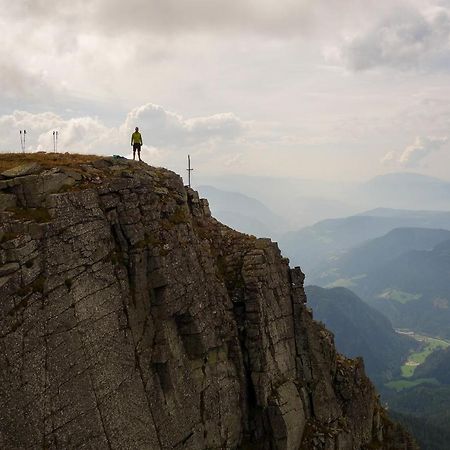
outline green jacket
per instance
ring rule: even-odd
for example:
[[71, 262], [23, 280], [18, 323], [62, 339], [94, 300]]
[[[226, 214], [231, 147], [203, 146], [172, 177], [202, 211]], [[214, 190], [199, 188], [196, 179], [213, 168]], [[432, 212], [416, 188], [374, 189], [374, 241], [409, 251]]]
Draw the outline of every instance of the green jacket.
[[138, 143], [142, 145], [143, 145], [142, 137], [140, 133], [141, 132], [134, 132], [131, 137], [131, 144]]

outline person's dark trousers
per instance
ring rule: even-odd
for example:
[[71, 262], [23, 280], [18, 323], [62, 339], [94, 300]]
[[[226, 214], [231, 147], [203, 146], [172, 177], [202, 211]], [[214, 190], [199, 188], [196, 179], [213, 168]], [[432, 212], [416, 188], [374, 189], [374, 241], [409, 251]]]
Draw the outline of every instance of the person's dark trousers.
[[140, 153], [141, 151], [141, 144], [139, 143], [134, 143], [133, 146], [133, 160], [135, 160], [135, 155], [137, 150], [138, 156], [139, 161], [141, 161]]

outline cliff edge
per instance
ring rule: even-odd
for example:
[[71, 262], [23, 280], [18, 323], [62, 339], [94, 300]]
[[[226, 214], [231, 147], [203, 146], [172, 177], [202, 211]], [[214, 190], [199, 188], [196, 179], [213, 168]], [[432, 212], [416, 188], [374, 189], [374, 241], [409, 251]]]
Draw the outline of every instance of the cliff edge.
[[303, 288], [304, 276], [299, 268], [291, 269], [275, 243], [236, 232], [212, 218], [207, 204], [173, 172], [118, 158], [76, 157], [37, 154], [33, 162], [3, 172], [0, 182], [0, 374], [0, 447], [6, 449], [40, 448], [51, 449], [243, 449], [279, 450], [320, 449], [416, 449], [411, 437], [388, 418], [369, 379], [365, 375], [362, 360], [349, 360], [336, 352], [332, 334], [312, 319]]

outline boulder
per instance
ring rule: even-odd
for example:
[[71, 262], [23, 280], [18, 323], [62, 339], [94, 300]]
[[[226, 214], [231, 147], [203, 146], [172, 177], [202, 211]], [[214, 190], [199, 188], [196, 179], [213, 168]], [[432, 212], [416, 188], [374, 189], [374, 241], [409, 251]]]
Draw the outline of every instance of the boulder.
[[34, 163], [28, 163], [20, 165], [5, 171], [0, 174], [6, 178], [13, 178], [18, 177], [35, 174], [39, 173], [43, 169], [38, 163], [32, 162]]

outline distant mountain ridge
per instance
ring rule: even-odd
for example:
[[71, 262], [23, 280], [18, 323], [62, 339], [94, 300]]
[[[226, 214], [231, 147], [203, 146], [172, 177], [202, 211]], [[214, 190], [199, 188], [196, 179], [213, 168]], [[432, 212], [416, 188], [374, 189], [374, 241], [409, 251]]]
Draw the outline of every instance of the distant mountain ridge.
[[387, 263], [368, 273], [365, 277], [355, 281], [354, 290], [372, 305], [387, 315], [396, 327], [407, 328], [450, 339], [450, 239], [438, 244], [431, 250], [412, 250], [397, 257]]
[[336, 252], [332, 258], [324, 258], [310, 272], [308, 281], [325, 287], [348, 287], [364, 300], [387, 316], [396, 327], [410, 329], [434, 336], [450, 337], [450, 230], [426, 228], [397, 228], [382, 236], [368, 240], [354, 247]]
[[445, 185], [450, 184], [450, 181], [447, 181], [440, 178], [415, 172], [392, 172], [384, 174], [378, 175], [374, 177], [363, 183], [363, 185], [372, 185], [381, 184], [386, 185], [386, 183], [392, 183], [396, 184], [400, 182], [404, 184], [405, 183], [434, 183], [440, 185]]
[[416, 342], [409, 338], [395, 332], [387, 318], [364, 302], [350, 290], [343, 288], [324, 289], [317, 286], [307, 286], [306, 291], [309, 303], [312, 308], [315, 319], [321, 321], [334, 333], [336, 345], [339, 351], [350, 357], [363, 356], [367, 372], [374, 381], [379, 384], [398, 375], [401, 364], [405, 360], [409, 350], [416, 346]]
[[422, 219], [422, 220], [428, 216], [433, 220], [441, 215], [444, 221], [450, 212], [446, 210], [442, 211], [430, 210], [417, 210], [399, 209], [382, 207], [378, 207], [373, 209], [362, 212], [356, 215], [376, 217], [400, 217], [412, 219]]
[[338, 218], [357, 214], [361, 211], [377, 208], [420, 210], [450, 211], [450, 181], [414, 173], [401, 172], [377, 176], [367, 181], [357, 182], [321, 180], [292, 177], [232, 175], [211, 176], [205, 175], [198, 176], [198, 186], [209, 185], [221, 190], [237, 192], [259, 200], [283, 219], [291, 232], [331, 217]]
[[[325, 262], [310, 274], [313, 282], [320, 282], [320, 284], [328, 284], [338, 279], [349, 279], [361, 276], [373, 271], [406, 253], [413, 250], [431, 250], [438, 244], [450, 239], [450, 230], [429, 228], [423, 228], [406, 227], [402, 228], [395, 228], [383, 236], [368, 240], [360, 244], [341, 253], [330, 261]], [[364, 279], [361, 279], [361, 283], [364, 284]]]
[[230, 227], [245, 233], [255, 235], [259, 237], [276, 237], [280, 231], [283, 231], [283, 220], [260, 201], [252, 197], [242, 194], [238, 192], [226, 191], [207, 185], [203, 185], [198, 187], [199, 192], [209, 200], [209, 204], [212, 212], [218, 219]]
[[375, 209], [364, 213], [342, 218], [324, 220], [295, 232], [286, 233], [280, 239], [279, 243], [284, 252], [294, 264], [302, 264], [307, 273], [311, 273], [318, 265], [341, 254], [348, 249], [359, 245], [366, 241], [382, 236], [396, 228], [414, 227], [419, 228], [429, 228], [450, 230], [450, 212], [436, 211], [420, 211], [385, 209]]

